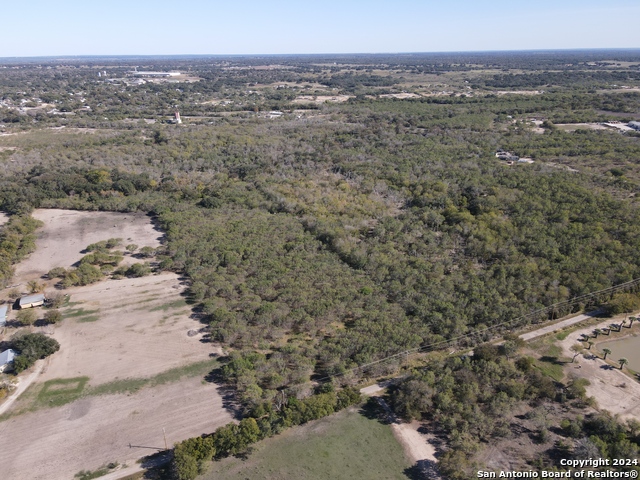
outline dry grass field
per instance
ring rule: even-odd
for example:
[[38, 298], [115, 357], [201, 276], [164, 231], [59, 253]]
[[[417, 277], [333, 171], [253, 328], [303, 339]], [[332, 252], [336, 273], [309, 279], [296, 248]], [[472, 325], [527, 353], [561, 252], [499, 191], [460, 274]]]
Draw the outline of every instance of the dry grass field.
[[121, 394], [85, 397], [69, 404], [13, 417], [0, 423], [0, 470], [4, 479], [51, 480], [68, 480], [81, 470], [95, 470], [109, 462], [132, 465], [139, 458], [164, 448], [163, 427], [165, 428], [169, 447], [177, 441], [211, 431], [232, 420], [222, 405], [222, 401], [214, 384], [202, 384], [200, 377], [141, 390], [134, 394]]
[[292, 101], [292, 103], [315, 103], [319, 104], [324, 103], [342, 103], [347, 101], [354, 96], [344, 95], [333, 95], [335, 96], [327, 95], [319, 95], [315, 96], [309, 95], [302, 95], [304, 96], [299, 96]]
[[183, 288], [175, 274], [166, 273], [139, 278], [105, 281], [92, 285], [70, 289], [71, 295], [70, 306], [62, 309], [64, 321], [59, 326], [46, 328], [52, 330], [62, 348], [52, 359], [42, 376], [42, 381], [65, 377], [89, 376], [91, 385], [97, 385], [117, 379], [145, 377], [155, 375], [169, 369], [200, 361], [207, 358], [210, 353], [221, 353], [210, 344], [202, 341], [202, 334], [189, 337], [187, 331], [200, 329], [203, 325], [190, 318], [191, 311], [180, 294]]
[[154, 227], [147, 215], [135, 213], [91, 212], [54, 209], [39, 209], [34, 211], [33, 217], [44, 222], [45, 226], [37, 231], [36, 251], [16, 267], [15, 283], [22, 283], [39, 278], [53, 268], [59, 266], [67, 268], [80, 260], [84, 254], [82, 252], [89, 244], [112, 238], [121, 238], [123, 243], [121, 248], [130, 243], [140, 246], [158, 247], [163, 234]]
[[[64, 290], [70, 297], [67, 305], [61, 308], [63, 320], [60, 324], [31, 328], [51, 335], [61, 344], [60, 351], [47, 359], [42, 372], [0, 420], [0, 470], [3, 478], [48, 479], [68, 479], [81, 470], [94, 470], [109, 462], [130, 463], [154, 451], [146, 447], [163, 448], [162, 427], [166, 429], [169, 448], [175, 442], [207, 432], [231, 421], [233, 416], [225, 409], [217, 386], [203, 379], [216, 363], [209, 355], [221, 352], [197, 333], [203, 324], [191, 317], [191, 310], [182, 294], [185, 287], [175, 273], [163, 273], [139, 278], [105, 280], [91, 285]], [[115, 237], [123, 238], [123, 244], [157, 247], [163, 236], [145, 215], [55, 210], [37, 210], [33, 216], [46, 223], [37, 233], [37, 250], [17, 267], [14, 282], [24, 284], [31, 279], [40, 279], [50, 269], [57, 266], [68, 268], [83, 256], [82, 251], [88, 244]], [[53, 285], [47, 285], [47, 293], [53, 290]], [[129, 443], [143, 447], [129, 448]]]

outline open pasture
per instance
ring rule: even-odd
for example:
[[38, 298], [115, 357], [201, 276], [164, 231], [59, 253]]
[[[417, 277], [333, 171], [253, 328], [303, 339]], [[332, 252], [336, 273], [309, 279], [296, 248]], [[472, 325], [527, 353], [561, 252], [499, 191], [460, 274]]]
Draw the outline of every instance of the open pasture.
[[[183, 294], [185, 286], [174, 272], [141, 277], [101, 281], [95, 284], [62, 290], [71, 298], [60, 310], [64, 319], [58, 324], [32, 328], [50, 335], [60, 343], [60, 351], [45, 360], [42, 372], [8, 410], [0, 423], [0, 470], [6, 478], [68, 479], [81, 470], [94, 470], [109, 462], [131, 465], [139, 458], [164, 447], [163, 427], [166, 431], [168, 448], [178, 441], [208, 432], [232, 420], [216, 385], [205, 381], [203, 377], [215, 366], [210, 354], [221, 353], [203, 338], [200, 321], [192, 318], [192, 312]], [[115, 237], [140, 246], [158, 247], [162, 235], [145, 215], [59, 210], [37, 210], [33, 215], [45, 223], [37, 232], [36, 252], [17, 266], [18, 282], [41, 278], [50, 269], [58, 266], [69, 268], [85, 254], [81, 251], [89, 244]], [[52, 293], [54, 281], [50, 281], [46, 291]]]
[[83, 250], [90, 244], [113, 238], [121, 238], [123, 244], [119, 247], [122, 251], [127, 244], [135, 244], [140, 247], [149, 246], [154, 248], [159, 246], [163, 233], [156, 228], [147, 215], [136, 213], [94, 212], [54, 209], [38, 209], [33, 212], [33, 217], [44, 222], [44, 226], [37, 231], [36, 251], [16, 267], [15, 283], [22, 283], [39, 278], [55, 267], [69, 268], [84, 256]]

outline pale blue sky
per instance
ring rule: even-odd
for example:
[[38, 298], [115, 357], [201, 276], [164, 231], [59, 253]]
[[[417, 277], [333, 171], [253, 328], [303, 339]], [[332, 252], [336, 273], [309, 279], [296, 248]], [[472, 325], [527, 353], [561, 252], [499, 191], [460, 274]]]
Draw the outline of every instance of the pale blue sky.
[[284, 0], [209, 0], [84, 0], [0, 0], [0, 57], [27, 56], [88, 55], [343, 53], [408, 52], [596, 48], [640, 48], [640, 0], [394, 0], [330, 0], [311, 2]]

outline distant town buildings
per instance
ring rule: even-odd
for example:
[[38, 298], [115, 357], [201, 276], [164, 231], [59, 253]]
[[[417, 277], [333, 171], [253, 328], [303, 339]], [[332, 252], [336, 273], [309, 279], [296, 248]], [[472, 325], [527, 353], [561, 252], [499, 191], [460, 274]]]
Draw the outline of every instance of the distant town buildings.
[[163, 78], [180, 76], [182, 72], [174, 72], [176, 71], [168, 72], [144, 71], [139, 71], [136, 70], [132, 71], [128, 71], [127, 74], [128, 75], [139, 77], [159, 78]]
[[510, 152], [502, 150], [503, 149], [498, 149], [495, 155], [498, 159], [508, 161], [515, 161], [519, 160], [519, 156], [516, 155]]
[[512, 165], [515, 163], [525, 163], [530, 164], [535, 162], [530, 158], [520, 157], [510, 152], [498, 148], [495, 155], [498, 159], [506, 161], [507, 165]]

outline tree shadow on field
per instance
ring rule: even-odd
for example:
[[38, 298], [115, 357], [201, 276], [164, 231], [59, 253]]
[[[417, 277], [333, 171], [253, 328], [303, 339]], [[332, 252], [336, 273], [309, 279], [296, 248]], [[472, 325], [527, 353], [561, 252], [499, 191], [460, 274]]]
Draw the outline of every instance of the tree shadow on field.
[[540, 361], [556, 365], [564, 365], [571, 362], [561, 360], [555, 356], [550, 356], [546, 355], [540, 357]]
[[366, 403], [360, 408], [359, 413], [365, 417], [372, 420], [376, 420], [384, 425], [391, 425], [387, 412], [381, 407], [377, 400], [373, 397], [369, 397]]
[[236, 396], [236, 390], [231, 386], [226, 383], [222, 375], [221, 368], [216, 368], [210, 372], [205, 377], [205, 381], [215, 384], [217, 392], [221, 397], [223, 407], [231, 414], [234, 419], [239, 420], [243, 418], [241, 407]]
[[172, 450], [168, 451], [163, 451], [141, 458], [140, 465], [146, 469], [141, 478], [159, 480], [171, 480], [175, 478], [170, 463], [172, 456]]
[[437, 465], [434, 461], [425, 459], [419, 461], [411, 467], [405, 469], [403, 473], [408, 479], [413, 480], [422, 480], [437, 479], [441, 478], [438, 472]]

